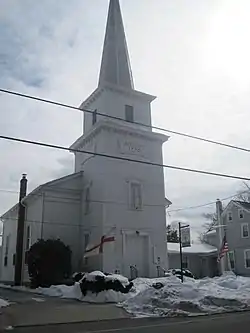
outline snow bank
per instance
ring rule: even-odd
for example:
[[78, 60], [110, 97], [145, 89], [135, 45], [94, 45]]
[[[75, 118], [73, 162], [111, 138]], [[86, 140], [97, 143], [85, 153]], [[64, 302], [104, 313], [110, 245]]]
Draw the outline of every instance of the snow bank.
[[72, 286], [60, 285], [56, 286], [52, 286], [49, 288], [37, 288], [35, 291], [38, 293], [50, 296], [65, 298], [76, 299], [84, 302], [97, 303], [117, 303], [122, 302], [128, 298], [128, 296], [121, 292], [116, 291], [111, 289], [98, 292], [93, 291], [89, 290], [87, 291], [87, 293], [85, 289], [83, 294], [83, 282], [86, 286], [86, 281], [93, 284], [98, 283], [107, 283], [112, 282], [119, 281], [124, 288], [129, 287], [130, 283], [126, 277], [116, 274], [107, 275], [99, 271], [95, 271], [93, 272], [84, 274], [81, 280], [77, 282]]
[[10, 303], [5, 300], [0, 298], [0, 308], [3, 307], [5, 307], [9, 305]]
[[127, 299], [128, 296], [119, 292], [116, 292], [112, 290], [103, 291], [97, 294], [89, 292], [84, 296], [81, 291], [80, 284], [81, 283], [77, 282], [72, 286], [60, 285], [56, 286], [52, 286], [49, 288], [36, 288], [36, 292], [44, 295], [63, 298], [74, 299], [84, 302], [93, 303], [117, 303], [122, 302]]
[[[183, 285], [177, 277], [173, 276], [164, 278], [148, 280], [149, 279], [138, 279], [134, 281], [136, 292], [130, 294], [130, 297], [120, 305], [129, 312], [137, 316], [193, 316], [198, 315], [242, 310], [250, 308], [250, 278], [237, 277], [231, 272], [220, 277], [214, 278], [207, 278], [200, 280], [185, 278]], [[152, 284], [157, 282], [162, 283], [163, 287], [159, 289], [152, 288]]]
[[[138, 278], [132, 282], [135, 284], [128, 294], [124, 294], [113, 290], [107, 290], [96, 293], [90, 291], [84, 296], [81, 289], [80, 281], [71, 286], [53, 286], [50, 288], [39, 288], [35, 291], [50, 296], [75, 299], [85, 302], [96, 303], [116, 303], [123, 308], [137, 317], [146, 316], [192, 316], [250, 309], [250, 278], [236, 276], [232, 273], [228, 273], [220, 277], [212, 278], [205, 278], [201, 280], [196, 280], [185, 277], [183, 285], [179, 278], [173, 275], [166, 277], [154, 279]], [[94, 281], [94, 276], [103, 276], [111, 282], [118, 278], [125, 288], [129, 283], [128, 279], [119, 275], [106, 275], [101, 272], [92, 272], [83, 276], [89, 281]]]

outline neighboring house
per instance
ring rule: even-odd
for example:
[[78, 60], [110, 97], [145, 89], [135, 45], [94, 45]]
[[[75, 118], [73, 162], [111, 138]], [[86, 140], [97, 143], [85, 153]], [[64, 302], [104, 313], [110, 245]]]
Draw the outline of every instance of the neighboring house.
[[[250, 203], [232, 200], [223, 211], [222, 216], [223, 232], [226, 236], [229, 248], [228, 259], [230, 260], [225, 260], [226, 265], [228, 269], [232, 268], [233, 271], [237, 274], [245, 276], [250, 276]], [[218, 227], [217, 229], [217, 239], [218, 237]]]
[[[194, 274], [195, 278], [212, 277], [218, 275], [217, 256], [217, 248], [208, 244], [201, 243], [203, 244], [193, 244], [189, 247], [182, 248], [183, 256], [182, 255], [183, 263], [183, 268], [188, 269]], [[169, 268], [180, 268], [180, 247], [179, 243], [167, 243], [168, 250], [169, 264]]]
[[229, 250], [228, 254], [222, 259], [224, 263], [226, 270], [233, 270], [236, 274], [246, 276], [250, 276], [250, 203], [232, 200], [223, 211], [221, 220], [222, 226], [216, 225], [214, 230], [207, 232], [204, 236], [204, 241], [209, 244], [217, 247], [218, 251], [221, 247], [221, 240], [219, 236], [219, 228], [223, 229], [222, 230], [222, 239], [226, 234], [226, 239], [228, 244]]
[[219, 242], [218, 235], [216, 229], [213, 229], [207, 232], [203, 235], [203, 239], [204, 243], [210, 244], [211, 245], [217, 248], [218, 249], [220, 245]]
[[[156, 97], [134, 89], [133, 80], [120, 7], [119, 0], [111, 0], [110, 4], [98, 86], [95, 90], [79, 107], [83, 110], [97, 110], [90, 113], [84, 113], [83, 135], [72, 144], [70, 150], [75, 154], [75, 174], [56, 180], [39, 187], [26, 197], [22, 202], [26, 207], [26, 215], [23, 254], [38, 238], [59, 238], [73, 249], [73, 269], [84, 269], [83, 264], [88, 264], [86, 269], [120, 273], [129, 276], [135, 271], [138, 276], [157, 276], [159, 266], [168, 268], [166, 252], [166, 207], [171, 203], [165, 200], [165, 187], [163, 167], [157, 167], [131, 161], [136, 160], [163, 165], [162, 146], [170, 137], [152, 131], [151, 103]], [[2, 216], [4, 224], [3, 235], [2, 280], [14, 281], [14, 274], [18, 204]], [[86, 244], [98, 245], [104, 235], [114, 236], [115, 241], [100, 247], [98, 254], [83, 260]], [[27, 279], [27, 268], [24, 263], [23, 280]], [[97, 114], [99, 112], [111, 117], [105, 118]], [[117, 158], [109, 158], [100, 155], [109, 155]], [[122, 119], [115, 121], [114, 117]], [[147, 126], [138, 125], [139, 122]]]

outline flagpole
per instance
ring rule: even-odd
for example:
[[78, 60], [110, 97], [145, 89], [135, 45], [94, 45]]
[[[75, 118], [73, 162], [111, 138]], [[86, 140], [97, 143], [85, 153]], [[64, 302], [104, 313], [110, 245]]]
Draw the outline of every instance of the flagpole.
[[232, 271], [231, 262], [230, 261], [229, 252], [227, 252], [226, 256], [227, 254], [228, 267], [230, 271]]
[[[223, 228], [221, 215], [222, 209], [222, 204], [220, 200], [218, 198], [216, 202], [216, 206], [217, 220], [218, 224], [219, 242], [219, 249], [222, 245], [223, 241], [223, 233], [222, 226]], [[224, 258], [221, 258], [220, 263], [221, 274], [224, 274], [225, 270], [225, 263]]]

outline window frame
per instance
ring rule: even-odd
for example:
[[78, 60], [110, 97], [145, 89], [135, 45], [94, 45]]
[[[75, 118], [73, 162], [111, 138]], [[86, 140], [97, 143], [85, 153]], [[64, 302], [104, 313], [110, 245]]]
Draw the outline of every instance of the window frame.
[[92, 126], [94, 126], [96, 124], [97, 120], [97, 109], [95, 109], [92, 113]]
[[133, 123], [134, 123], [134, 107], [131, 105], [125, 105], [125, 118], [126, 122]]
[[86, 251], [88, 244], [89, 246], [90, 238], [90, 234], [88, 233], [84, 233], [84, 250]]
[[27, 225], [26, 228], [26, 237], [25, 241], [26, 239], [25, 246], [25, 255], [24, 262], [27, 266], [28, 262], [28, 253], [31, 246], [32, 241], [31, 234], [31, 225]]
[[[143, 210], [143, 205], [142, 184], [140, 182], [136, 181], [130, 181], [129, 184], [129, 208], [134, 211], [139, 211]], [[138, 187], [140, 189], [139, 192], [140, 196], [139, 197], [139, 204], [140, 205], [136, 206], [136, 197], [134, 201], [133, 196], [134, 196], [133, 187], [133, 186]]]
[[[242, 209], [238, 209], [238, 218], [240, 219], [244, 219], [244, 210]], [[242, 212], [242, 216], [241, 218], [241, 214]]]
[[[232, 211], [228, 211], [230, 212], [227, 212], [227, 220], [228, 222], [232, 222], [233, 220], [233, 216]], [[231, 217], [231, 218], [230, 219], [230, 217]]]
[[249, 256], [249, 260], [248, 258], [249, 262], [249, 267], [247, 267], [246, 262], [247, 257], [246, 254], [248, 251], [250, 253], [250, 249], [245, 249], [244, 252], [244, 265], [245, 269], [250, 269], [250, 254]]
[[10, 237], [12, 235], [8, 234], [6, 237], [5, 241], [5, 245], [4, 258], [4, 267], [7, 267], [8, 265], [8, 257], [9, 253]]
[[[236, 263], [235, 258], [235, 252], [233, 251], [228, 251], [228, 259], [230, 263], [231, 269], [234, 270], [235, 270]], [[230, 259], [230, 255], [232, 255], [233, 261], [233, 268], [231, 263], [232, 261]]]
[[31, 226], [29, 225], [27, 225], [26, 230], [26, 239], [25, 250], [28, 251], [29, 251], [29, 250], [31, 246], [32, 239], [31, 238]]
[[[249, 238], [249, 224], [247, 223], [241, 223], [241, 237], [242, 239], [246, 239]], [[244, 226], [247, 226], [248, 234], [247, 236], [244, 236], [243, 232], [244, 234]]]
[[84, 214], [86, 215], [90, 214], [90, 202], [91, 204], [90, 197], [90, 186], [88, 186], [87, 188], [86, 186], [85, 195], [85, 205]]

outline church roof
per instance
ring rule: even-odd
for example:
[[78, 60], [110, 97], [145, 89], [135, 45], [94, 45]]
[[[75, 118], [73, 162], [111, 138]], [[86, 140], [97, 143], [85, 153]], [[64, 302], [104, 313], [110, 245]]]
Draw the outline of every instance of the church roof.
[[[191, 246], [182, 248], [183, 253], [188, 254], [214, 254], [217, 252], [217, 248], [211, 245], [204, 243], [198, 243], [196, 244], [191, 244]], [[180, 251], [180, 247], [179, 243], [174, 243], [168, 242], [167, 245], [168, 253], [179, 253]]]
[[250, 203], [249, 202], [239, 201], [234, 200], [234, 202], [240, 205], [245, 209], [250, 210]]
[[99, 87], [107, 83], [129, 89], [134, 89], [134, 87], [131, 69], [125, 33], [123, 23], [119, 0], [110, 0], [107, 24], [103, 50], [100, 74], [99, 79]]
[[[47, 189], [52, 186], [54, 186], [54, 188], [62, 183], [72, 179], [81, 177], [83, 176], [83, 172], [81, 170], [80, 172], [67, 175], [45, 183], [37, 187], [23, 198], [22, 202], [26, 203], [29, 199], [37, 197], [43, 190]], [[18, 209], [19, 203], [18, 203], [13, 206], [10, 209], [0, 216], [0, 219], [4, 219], [8, 217], [10, 213], [11, 213]], [[79, 187], [79, 191], [80, 193], [80, 189]], [[65, 190], [67, 189], [62, 189]]]

